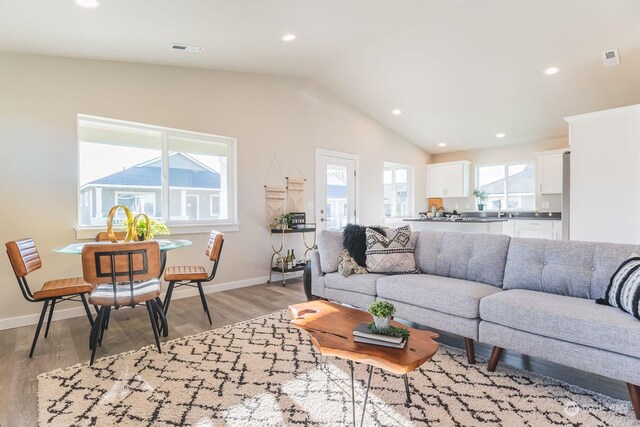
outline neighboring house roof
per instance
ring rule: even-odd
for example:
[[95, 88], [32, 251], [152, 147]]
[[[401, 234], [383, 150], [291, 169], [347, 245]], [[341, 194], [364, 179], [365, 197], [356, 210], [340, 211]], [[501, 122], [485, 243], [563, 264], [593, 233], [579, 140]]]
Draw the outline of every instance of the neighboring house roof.
[[[509, 193], [530, 193], [534, 191], [534, 172], [533, 165], [529, 164], [520, 172], [509, 177]], [[478, 187], [488, 194], [500, 194], [504, 192], [505, 179], [503, 178], [488, 184]]]
[[[169, 175], [169, 185], [173, 187], [211, 189], [219, 189], [221, 185], [220, 173], [206, 166], [185, 154], [179, 153], [175, 153], [170, 156], [169, 161], [170, 172]], [[131, 167], [85, 184], [83, 187], [90, 186], [108, 185], [125, 186], [144, 186], [161, 187], [161, 166], [162, 162], [158, 159], [154, 159]]]

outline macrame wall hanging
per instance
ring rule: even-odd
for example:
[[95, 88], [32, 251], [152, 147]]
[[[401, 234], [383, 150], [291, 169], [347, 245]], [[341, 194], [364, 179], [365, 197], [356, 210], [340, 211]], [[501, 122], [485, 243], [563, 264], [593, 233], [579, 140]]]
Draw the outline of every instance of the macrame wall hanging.
[[[287, 187], [272, 183], [277, 182], [282, 182], [283, 174], [276, 154], [274, 154], [271, 161], [267, 174], [266, 181], [270, 182], [265, 187], [265, 203], [266, 221], [268, 226], [273, 226], [276, 220], [286, 213], [295, 212], [305, 212], [304, 205], [304, 187], [306, 180], [304, 177], [285, 177]], [[294, 165], [289, 172], [296, 172], [303, 175], [298, 167]], [[277, 177], [274, 180], [273, 172], [277, 173]]]
[[304, 186], [306, 179], [299, 177], [286, 177], [287, 182], [288, 210], [290, 212], [304, 212]]

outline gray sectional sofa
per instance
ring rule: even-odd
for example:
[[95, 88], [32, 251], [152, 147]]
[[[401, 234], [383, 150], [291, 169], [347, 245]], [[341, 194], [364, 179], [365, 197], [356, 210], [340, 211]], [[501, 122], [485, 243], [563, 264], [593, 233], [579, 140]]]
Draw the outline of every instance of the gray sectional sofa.
[[415, 256], [417, 266], [422, 274], [388, 276], [377, 274], [352, 275], [346, 278], [337, 272], [337, 259], [342, 248], [342, 232], [323, 231], [318, 236], [318, 250], [313, 252], [307, 274], [310, 284], [310, 295], [364, 308], [376, 300], [386, 300], [395, 304], [397, 317], [460, 336], [465, 338], [469, 363], [475, 363], [473, 345], [476, 340], [494, 346], [488, 369], [495, 370], [503, 348], [619, 380], [627, 383], [636, 415], [640, 419], [640, 321], [614, 307], [595, 304], [595, 299], [603, 298], [611, 276], [629, 255], [640, 252], [640, 247], [620, 244], [511, 238], [505, 235], [425, 231], [416, 233]]

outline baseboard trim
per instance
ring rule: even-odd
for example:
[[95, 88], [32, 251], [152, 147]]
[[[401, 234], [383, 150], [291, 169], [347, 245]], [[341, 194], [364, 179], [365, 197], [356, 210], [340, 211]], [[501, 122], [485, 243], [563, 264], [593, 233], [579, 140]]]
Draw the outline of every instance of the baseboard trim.
[[[262, 276], [253, 278], [230, 282], [213, 284], [206, 286], [202, 286], [206, 294], [219, 292], [251, 286], [267, 283], [268, 276]], [[32, 325], [36, 325], [39, 319], [40, 313], [28, 315], [1, 319], [0, 320], [0, 330], [3, 330]], [[53, 320], [60, 320], [77, 317], [84, 317], [86, 314], [83, 307], [80, 305], [76, 307], [58, 310], [54, 310]], [[198, 296], [198, 289], [186, 287], [181, 289], [176, 289], [173, 294], [172, 300]], [[281, 279], [281, 275], [274, 275], [271, 282], [276, 282]], [[41, 305], [37, 304], [39, 312], [41, 309]]]

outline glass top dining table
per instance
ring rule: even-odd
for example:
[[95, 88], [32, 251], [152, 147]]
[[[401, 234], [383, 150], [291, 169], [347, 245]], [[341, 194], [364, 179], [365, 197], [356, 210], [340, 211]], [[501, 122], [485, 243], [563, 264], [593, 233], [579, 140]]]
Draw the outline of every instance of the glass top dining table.
[[[166, 255], [169, 250], [177, 249], [191, 245], [193, 243], [189, 240], [171, 239], [155, 239], [159, 244], [161, 261], [159, 278], [162, 277], [166, 264]], [[87, 244], [103, 244], [108, 245], [113, 243], [106, 241], [104, 242], [92, 242], [74, 243], [53, 248], [54, 252], [65, 254], [74, 254], [78, 255], [82, 254], [83, 247]]]
[[[83, 247], [87, 244], [110, 244], [112, 243], [107, 241], [105, 242], [91, 242], [75, 243], [69, 244], [65, 246], [61, 246], [53, 248], [54, 252], [66, 254], [81, 254]], [[160, 251], [165, 252], [171, 250], [188, 246], [192, 244], [192, 242], [188, 240], [179, 240], [159, 239], [155, 239], [159, 243]]]

